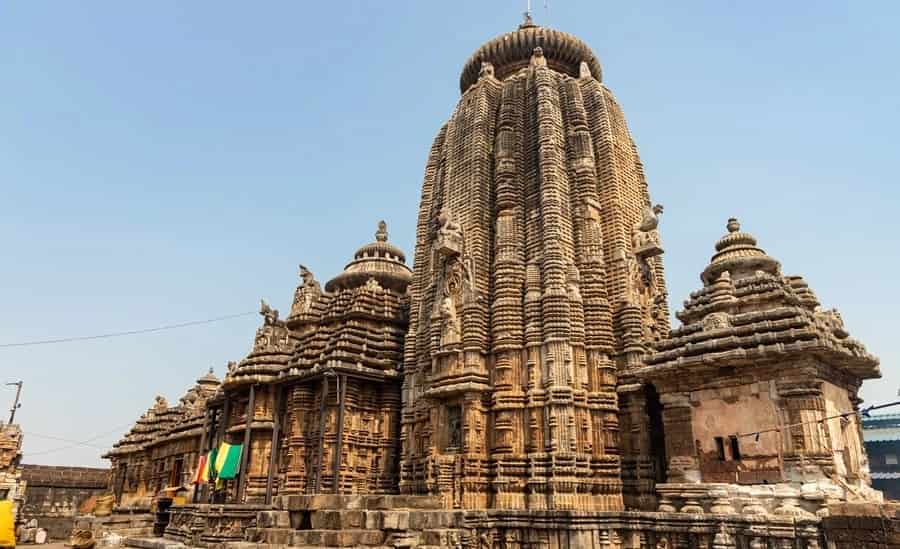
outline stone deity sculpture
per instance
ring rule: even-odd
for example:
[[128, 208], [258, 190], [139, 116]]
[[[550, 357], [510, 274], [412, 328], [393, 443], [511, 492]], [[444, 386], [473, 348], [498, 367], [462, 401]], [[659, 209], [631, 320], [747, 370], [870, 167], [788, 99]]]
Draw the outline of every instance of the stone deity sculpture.
[[311, 271], [310, 272], [302, 263], [299, 267], [299, 275], [301, 282], [295, 291], [294, 298], [291, 309], [291, 316], [308, 313], [316, 299], [321, 293], [321, 288]]
[[440, 305], [441, 331], [441, 337], [440, 342], [442, 347], [447, 345], [460, 343], [460, 327], [455, 306], [451, 297], [448, 296], [443, 299]]
[[641, 221], [635, 225], [633, 232], [633, 249], [635, 254], [642, 258], [654, 257], [663, 253], [661, 242], [658, 230], [659, 217], [663, 212], [663, 206], [658, 204], [651, 208], [648, 203], [644, 210]]

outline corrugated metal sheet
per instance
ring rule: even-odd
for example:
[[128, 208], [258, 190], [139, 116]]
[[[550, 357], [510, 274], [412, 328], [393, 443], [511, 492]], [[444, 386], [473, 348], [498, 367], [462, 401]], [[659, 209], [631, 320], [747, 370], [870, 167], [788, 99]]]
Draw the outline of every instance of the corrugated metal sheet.
[[882, 427], [895, 426], [900, 427], [900, 413], [895, 413], [893, 414], [880, 414], [862, 418], [862, 425], [864, 430]]
[[880, 428], [864, 429], [863, 432], [864, 442], [879, 442], [900, 441], [900, 427], [891, 427], [887, 428]]
[[893, 480], [900, 479], [900, 472], [872, 472], [870, 477], [874, 480]]

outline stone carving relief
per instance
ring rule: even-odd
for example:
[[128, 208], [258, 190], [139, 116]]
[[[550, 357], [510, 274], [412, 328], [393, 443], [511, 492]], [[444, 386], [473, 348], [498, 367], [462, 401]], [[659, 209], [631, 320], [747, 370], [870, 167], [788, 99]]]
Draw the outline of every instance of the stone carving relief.
[[816, 311], [816, 317], [819, 324], [827, 331], [839, 339], [845, 339], [850, 335], [845, 328], [842, 317], [837, 309], [830, 309], [828, 310], [824, 310]]
[[379, 282], [375, 278], [371, 277], [367, 281], [365, 285], [366, 291], [373, 292], [377, 292], [383, 290], [383, 289]]
[[726, 313], [718, 312], [716, 313], [712, 313], [703, 318], [703, 331], [725, 328], [731, 326], [730, 317]]
[[579, 79], [592, 78], [593, 76], [591, 73], [589, 65], [584, 61], [582, 61], [579, 66]]
[[289, 341], [288, 333], [284, 321], [279, 320], [279, 311], [269, 306], [265, 300], [261, 300], [260, 315], [263, 316], [263, 325], [257, 330], [254, 342], [253, 352], [266, 352], [281, 351], [286, 349]]
[[299, 275], [301, 282], [295, 291], [294, 297], [291, 309], [291, 316], [294, 316], [307, 313], [311, 310], [313, 304], [318, 297], [322, 293], [320, 285], [312, 273], [302, 263], [299, 267]]
[[444, 256], [451, 257], [456, 256], [462, 253], [463, 245], [463, 240], [462, 227], [455, 219], [453, 213], [447, 208], [443, 208], [437, 216], [438, 229], [437, 233], [436, 248], [439, 253]]
[[447, 447], [454, 449], [460, 449], [462, 445], [462, 424], [461, 411], [459, 406], [450, 406], [447, 413], [448, 440]]
[[573, 262], [569, 266], [567, 274], [567, 291], [570, 301], [577, 302], [582, 302], [582, 297], [579, 286], [580, 286], [580, 273], [577, 267]]
[[490, 78], [494, 77], [495, 73], [493, 64], [489, 62], [483, 61], [480, 68], [479, 75], [479, 79], [484, 78]]
[[260, 315], [264, 317], [264, 325], [274, 325], [278, 323], [278, 318], [279, 314], [278, 310], [271, 308], [265, 300], [261, 298], [260, 312], [259, 310]]
[[451, 296], [446, 296], [441, 301], [440, 307], [441, 329], [441, 334], [440, 343], [442, 348], [449, 345], [455, 344], [460, 342], [460, 326], [459, 319], [456, 312], [456, 307]]
[[198, 400], [199, 396], [194, 388], [191, 388], [184, 396], [179, 399], [179, 405], [186, 407], [192, 407]]
[[659, 255], [663, 253], [660, 236], [658, 231], [659, 217], [663, 212], [663, 206], [658, 204], [651, 208], [649, 205], [645, 207], [641, 221], [635, 225], [633, 232], [633, 249], [635, 254], [641, 258], [649, 258]]
[[658, 341], [667, 337], [669, 328], [666, 296], [661, 293], [657, 293], [654, 297], [650, 313], [649, 329], [652, 341]]
[[533, 49], [533, 53], [530, 61], [530, 65], [534, 67], [547, 67], [547, 60], [543, 53], [543, 49], [539, 46]]

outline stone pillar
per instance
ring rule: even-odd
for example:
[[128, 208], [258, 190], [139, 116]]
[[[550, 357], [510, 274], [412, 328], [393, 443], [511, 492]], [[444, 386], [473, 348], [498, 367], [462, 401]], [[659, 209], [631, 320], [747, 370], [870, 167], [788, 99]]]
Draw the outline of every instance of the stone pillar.
[[661, 402], [663, 406], [663, 420], [666, 444], [666, 453], [668, 458], [667, 481], [671, 483], [700, 482], [701, 478], [692, 425], [692, 412], [689, 393], [669, 393], [661, 395]]
[[650, 432], [648, 427], [647, 402], [643, 386], [637, 383], [629, 383], [618, 387], [618, 393], [620, 404], [622, 460], [623, 497], [627, 507], [648, 510], [656, 510], [657, 504], [654, 489], [656, 475], [651, 450]]
[[814, 377], [814, 372], [807, 371], [801, 376], [793, 377], [780, 381], [777, 386], [778, 395], [781, 400], [782, 418], [783, 424], [787, 426], [782, 433], [784, 446], [784, 473], [787, 480], [807, 480], [810, 473], [828, 476], [834, 473], [835, 467], [830, 441], [823, 423], [818, 422], [826, 416], [825, 403], [822, 391], [822, 382]]

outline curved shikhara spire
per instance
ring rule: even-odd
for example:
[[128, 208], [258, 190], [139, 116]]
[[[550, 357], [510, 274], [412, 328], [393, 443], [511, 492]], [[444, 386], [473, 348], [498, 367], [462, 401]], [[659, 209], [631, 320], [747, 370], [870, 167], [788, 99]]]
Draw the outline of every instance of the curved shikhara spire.
[[580, 50], [568, 45], [548, 60], [542, 47], [535, 47], [524, 61], [515, 58], [522, 42], [533, 39], [533, 27], [527, 36], [509, 38], [516, 47], [502, 50], [503, 74], [484, 60], [477, 80], [464, 93], [455, 111], [434, 141], [426, 167], [418, 220], [413, 282], [410, 287], [410, 329], [406, 337], [401, 491], [408, 493], [438, 493], [446, 505], [466, 507], [616, 509], [623, 508], [616, 380], [640, 363], [649, 343], [668, 332], [668, 315], [657, 224], [661, 207], [651, 208], [642, 166], [620, 109], [610, 91], [592, 74], [593, 54], [575, 70], [561, 63]]

